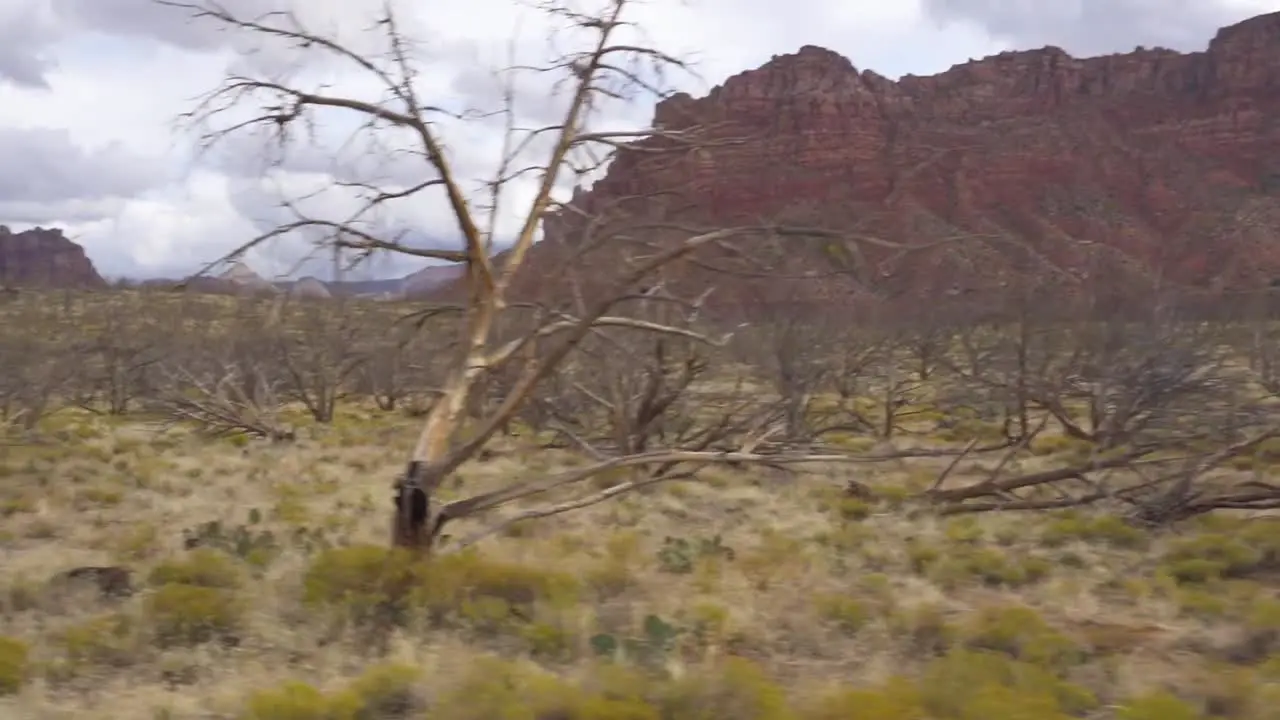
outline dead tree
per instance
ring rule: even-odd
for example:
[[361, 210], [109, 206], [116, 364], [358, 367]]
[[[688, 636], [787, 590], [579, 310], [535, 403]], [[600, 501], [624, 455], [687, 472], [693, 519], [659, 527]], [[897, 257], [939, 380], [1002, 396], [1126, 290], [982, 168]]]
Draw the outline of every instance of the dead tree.
[[399, 409], [408, 401], [429, 395], [435, 383], [428, 359], [434, 350], [422, 329], [401, 323], [388, 323], [376, 328], [373, 337], [366, 341], [367, 345], [354, 379], [357, 394], [372, 398], [379, 409], [387, 413]]
[[835, 399], [835, 405], [822, 413], [820, 434], [835, 432], [854, 432], [881, 439], [887, 439], [904, 430], [907, 422], [921, 411], [919, 403], [924, 397], [925, 382], [909, 366], [907, 355], [903, 351], [904, 343], [909, 334], [871, 326], [860, 328], [851, 328], [837, 335], [836, 367], [829, 374], [828, 387]]
[[278, 299], [273, 310], [283, 316], [268, 329], [275, 357], [286, 379], [279, 389], [286, 399], [300, 403], [317, 423], [329, 423], [333, 421], [338, 403], [350, 390], [355, 376], [367, 360], [368, 339], [376, 328], [357, 305], [344, 298], [320, 302], [288, 303]]
[[62, 306], [49, 304], [37, 293], [23, 293], [5, 308], [6, 315], [21, 332], [0, 332], [0, 436], [11, 433], [30, 434], [44, 417], [58, 408], [57, 401], [71, 389], [83, 359], [78, 353], [75, 316]]
[[1054, 353], [1022, 353], [1022, 357], [1039, 354], [1037, 362], [1001, 362], [992, 354], [984, 355], [988, 364], [1021, 372], [1035, 366], [1038, 375], [1001, 386], [1025, 388], [1036, 422], [1033, 435], [1052, 424], [1090, 449], [1086, 454], [1072, 453], [1058, 466], [1023, 475], [1009, 472], [1018, 454], [1028, 452], [1029, 442], [1018, 442], [979, 482], [958, 483], [964, 461], [957, 459], [925, 496], [947, 514], [1004, 510], [1038, 510], [1104, 503], [1135, 524], [1160, 525], [1218, 509], [1280, 506], [1280, 490], [1258, 477], [1216, 473], [1229, 461], [1280, 434], [1275, 408], [1257, 401], [1249, 377], [1233, 366], [1219, 327], [1182, 319], [1154, 300], [1147, 305], [1156, 309], [1146, 317], [1057, 319], [1051, 326], [1057, 347]]
[[[381, 184], [364, 180], [345, 184], [366, 201], [359, 211], [347, 217], [320, 217], [293, 201], [285, 204], [298, 218], [274, 229], [236, 251], [292, 233], [303, 233], [337, 248], [358, 253], [393, 252], [467, 265], [462, 301], [458, 308], [458, 343], [397, 492], [397, 543], [429, 549], [445, 523], [526, 495], [520, 486], [441, 504], [433, 498], [442, 481], [479, 452], [582, 344], [605, 328], [688, 338], [691, 331], [624, 315], [619, 306], [700, 251], [783, 237], [824, 237], [854, 244], [865, 240], [846, 233], [755, 224], [738, 227], [707, 227], [673, 222], [660, 211], [681, 188], [650, 189], [609, 205], [555, 201], [565, 181], [591, 173], [614, 155], [652, 163], [657, 155], [688, 159], [721, 143], [702, 127], [613, 132], [595, 126], [605, 104], [642, 92], [661, 91], [648, 79], [685, 68], [680, 60], [628, 37], [628, 0], [609, 0], [589, 14], [559, 0], [538, 4], [550, 22], [586, 44], [531, 72], [562, 79], [550, 100], [560, 102], [560, 120], [544, 127], [522, 128], [513, 102], [515, 85], [530, 78], [514, 65], [503, 76], [504, 105], [496, 112], [474, 117], [434, 106], [417, 80], [427, 69], [388, 4], [374, 27], [376, 51], [362, 53], [330, 36], [310, 31], [288, 13], [241, 16], [212, 1], [163, 3], [247, 37], [295, 47], [303, 58], [319, 54], [362, 73], [383, 97], [334, 94], [330, 88], [259, 75], [230, 76], [189, 114], [210, 143], [256, 129], [273, 133], [286, 153], [317, 114], [342, 113], [365, 122], [358, 133], [372, 149], [398, 138], [412, 143], [403, 154], [419, 163], [417, 179]], [[509, 340], [499, 332], [522, 291], [540, 282], [529, 274], [529, 258], [540, 229], [555, 217], [563, 226], [537, 250], [564, 274], [578, 273], [573, 298], [533, 314], [535, 321]], [[462, 246], [458, 251], [410, 246], [380, 231], [374, 219], [398, 203], [419, 203], [437, 193], [452, 212]], [[497, 168], [484, 182], [487, 198], [469, 197], [470, 180], [455, 160], [450, 124], [469, 120], [502, 122], [507, 144]], [[513, 179], [524, 176], [537, 178], [501, 257], [495, 257], [495, 242]], [[656, 450], [603, 461], [575, 478], [585, 479], [615, 467], [659, 464], [673, 459]], [[753, 452], [670, 452], [698, 463], [755, 461]], [[498, 398], [491, 398], [489, 382], [509, 365], [517, 378]], [[590, 265], [589, 249], [607, 248], [614, 272], [598, 278], [602, 264]]]
[[802, 287], [794, 280], [762, 286], [753, 283], [750, 304], [742, 310], [745, 321], [733, 330], [729, 357], [756, 370], [763, 381], [769, 385], [778, 399], [784, 415], [783, 437], [789, 442], [804, 443], [813, 441], [825, 428], [816, 423], [814, 400], [826, 389], [840, 364], [838, 360], [845, 348], [841, 342], [848, 332], [848, 323], [826, 303], [820, 304], [805, 301]]
[[168, 349], [166, 339], [173, 340], [159, 324], [166, 309], [150, 305], [149, 297], [119, 292], [98, 305], [87, 308], [78, 325], [80, 337], [77, 343], [83, 362], [77, 384], [77, 404], [85, 409], [110, 415], [122, 415], [128, 412], [137, 399], [150, 391], [154, 367]]
[[159, 382], [152, 408], [168, 418], [170, 426], [180, 423], [193, 424], [198, 431], [213, 437], [249, 436], [279, 442], [295, 440], [295, 432], [280, 417], [284, 402], [280, 390], [287, 380], [277, 367], [271, 345], [263, 341], [261, 319], [254, 320], [252, 316], [239, 323], [231, 322], [219, 329], [208, 328], [185, 337], [182, 351], [175, 350], [158, 365]]

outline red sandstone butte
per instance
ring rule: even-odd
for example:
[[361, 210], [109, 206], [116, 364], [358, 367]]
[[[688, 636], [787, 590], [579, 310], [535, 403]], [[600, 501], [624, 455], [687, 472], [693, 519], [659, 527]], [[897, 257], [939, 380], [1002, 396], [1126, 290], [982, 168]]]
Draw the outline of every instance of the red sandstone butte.
[[[1079, 59], [1056, 47], [1005, 53], [963, 64], [931, 77], [905, 76], [896, 82], [856, 67], [838, 53], [811, 45], [730, 78], [701, 99], [681, 93], [657, 104], [653, 126], [669, 130], [706, 127], [710, 137], [743, 142], [659, 155], [623, 151], [595, 187], [575, 195], [574, 204], [591, 214], [623, 197], [675, 191], [680, 199], [648, 202], [638, 216], [717, 227], [786, 218], [916, 245], [956, 236], [971, 239], [897, 261], [878, 251], [870, 265], [841, 243], [794, 240], [768, 249], [791, 274], [816, 276], [804, 293], [822, 300], [852, 292], [854, 278], [831, 270], [861, 264], [864, 281], [959, 293], [971, 285], [1007, 282], [1011, 273], [1027, 272], [1113, 278], [1118, 285], [1155, 272], [1176, 282], [1213, 287], [1258, 286], [1280, 275], [1280, 31], [1280, 12], [1221, 28], [1202, 53], [1140, 48], [1131, 53]], [[562, 283], [565, 245], [573, 242], [575, 222], [564, 212], [546, 219], [547, 240], [535, 247], [525, 290]], [[723, 287], [737, 282], [689, 267], [680, 280]], [[594, 252], [592, 280], [617, 263], [606, 248]], [[639, 147], [660, 147], [663, 140], [649, 137]]]
[[94, 267], [81, 246], [67, 238], [59, 229], [35, 228], [14, 234], [7, 226], [0, 225], [0, 285], [57, 288], [104, 288], [107, 284]]

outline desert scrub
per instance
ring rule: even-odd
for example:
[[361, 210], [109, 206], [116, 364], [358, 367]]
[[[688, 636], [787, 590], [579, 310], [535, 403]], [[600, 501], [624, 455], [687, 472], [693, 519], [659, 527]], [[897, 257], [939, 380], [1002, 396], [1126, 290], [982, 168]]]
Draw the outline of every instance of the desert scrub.
[[323, 551], [318, 554], [307, 569], [303, 579], [303, 600], [306, 605], [323, 606], [339, 611], [342, 616], [358, 624], [378, 623], [404, 624], [412, 605], [421, 600], [426, 577], [426, 566], [410, 553], [371, 545], [357, 545]]
[[865, 520], [873, 514], [875, 507], [871, 502], [857, 498], [843, 497], [836, 501], [834, 509], [838, 518], [844, 521], [858, 521]]
[[134, 525], [117, 536], [110, 543], [113, 556], [122, 562], [135, 562], [150, 559], [159, 553], [163, 547], [160, 530], [157, 524], [143, 522]]
[[1112, 515], [1087, 516], [1081, 513], [1069, 512], [1057, 517], [1044, 528], [1040, 536], [1040, 542], [1047, 547], [1059, 547], [1074, 540], [1090, 543], [1099, 543], [1126, 549], [1140, 549], [1146, 547], [1149, 541], [1147, 533], [1126, 523], [1119, 517]]
[[944, 527], [944, 535], [949, 543], [966, 544], [975, 544], [981, 542], [985, 535], [983, 527], [974, 516], [963, 516], [948, 520]]
[[420, 717], [426, 707], [426, 700], [420, 688], [422, 672], [420, 668], [400, 663], [379, 663], [368, 668], [345, 688], [332, 696], [330, 700], [331, 711], [335, 717], [354, 720], [390, 720], [396, 718]]
[[0, 696], [16, 694], [20, 691], [28, 676], [30, 651], [28, 645], [21, 639], [4, 636], [0, 636]]
[[1254, 546], [1244, 540], [1225, 533], [1202, 533], [1192, 537], [1175, 541], [1161, 559], [1159, 571], [1167, 575], [1180, 584], [1205, 583], [1229, 577], [1245, 577], [1267, 566], [1268, 556], [1266, 549]]
[[229, 556], [219, 551], [207, 548], [197, 548], [180, 559], [167, 560], [157, 565], [149, 575], [149, 582], [153, 585], [182, 584], [207, 588], [233, 590], [241, 586], [242, 578], [240, 570]]
[[576, 720], [664, 720], [659, 710], [644, 699], [651, 691], [648, 680], [638, 674], [612, 675], [605, 687], [578, 686], [544, 670], [488, 657], [476, 663], [458, 685], [446, 692], [431, 706], [430, 717], [434, 720], [528, 720], [532, 718], [572, 718]]
[[103, 667], [116, 668], [131, 665], [139, 659], [140, 648], [137, 641], [136, 624], [133, 618], [123, 613], [110, 613], [79, 622], [63, 629], [54, 639], [53, 645], [60, 650], [64, 660], [61, 668], [73, 674], [86, 669]]
[[1262, 463], [1267, 464], [1280, 463], [1280, 439], [1273, 438], [1263, 441], [1253, 448], [1251, 455]]
[[792, 720], [794, 716], [788, 703], [785, 691], [758, 665], [746, 659], [731, 656], [718, 665], [684, 677], [664, 688], [658, 700], [663, 718], [731, 718], [738, 720]]
[[621, 595], [638, 584], [636, 575], [633, 569], [642, 557], [642, 549], [639, 534], [633, 531], [619, 531], [609, 536], [605, 541], [603, 555], [585, 571], [583, 579], [587, 587], [595, 593], [597, 599], [604, 600]]
[[147, 580], [156, 589], [145, 601], [145, 617], [159, 647], [192, 646], [214, 641], [235, 643], [245, 608], [244, 602], [237, 592], [242, 582], [241, 573], [235, 562], [223, 552], [199, 547], [182, 558], [165, 561], [154, 567]]
[[425, 563], [407, 552], [366, 545], [326, 550], [318, 554], [304, 575], [304, 603], [333, 608], [357, 622], [407, 623], [415, 609], [424, 611], [435, 624], [466, 617], [482, 622], [497, 616], [508, 617], [517, 613], [528, 617], [534, 605], [546, 605], [556, 608], [572, 607], [581, 596], [580, 582], [570, 574], [520, 564], [490, 561], [471, 551], [444, 556]]
[[245, 709], [240, 715], [240, 720], [346, 720], [335, 712], [329, 699], [318, 689], [306, 683], [298, 681], [289, 681], [277, 688], [258, 690], [251, 694], [245, 702]]
[[813, 602], [814, 610], [821, 619], [837, 628], [842, 632], [850, 635], [855, 634], [865, 626], [872, 618], [872, 613], [865, 603], [855, 598], [839, 594], [821, 594], [814, 597]]
[[952, 647], [959, 635], [958, 629], [947, 620], [943, 608], [936, 604], [924, 604], [894, 610], [890, 612], [887, 618], [890, 631], [904, 642], [907, 648], [915, 654], [929, 656], [942, 654]]
[[926, 574], [932, 581], [945, 588], [951, 589], [975, 582], [994, 587], [1018, 587], [1038, 582], [1048, 576], [1052, 570], [1052, 564], [1047, 559], [1032, 555], [1015, 556], [995, 547], [977, 546], [958, 546], [930, 565]]
[[1063, 668], [1080, 663], [1085, 659], [1082, 647], [1068, 636], [1050, 626], [1044, 618], [1032, 608], [1017, 605], [984, 608], [974, 615], [964, 629], [964, 644], [971, 649], [998, 652], [1025, 663], [1050, 668]]
[[1206, 715], [1195, 705], [1165, 691], [1158, 691], [1129, 699], [1119, 705], [1116, 709], [1115, 716], [1116, 720], [1207, 720]]
[[231, 590], [175, 582], [161, 585], [145, 600], [145, 614], [157, 645], [161, 647], [192, 646], [214, 641], [230, 644], [237, 642], [245, 607], [242, 599]]
[[1039, 456], [1046, 456], [1061, 453], [1070, 455], [1074, 457], [1086, 457], [1093, 450], [1094, 446], [1090, 441], [1060, 434], [1056, 435], [1047, 435], [1043, 434], [1033, 439], [1029, 446], [1030, 453]]
[[998, 442], [1004, 439], [1004, 431], [1001, 425], [997, 423], [974, 419], [961, 419], [955, 421], [948, 427], [939, 429], [935, 434], [939, 439], [950, 442], [969, 442], [975, 440], [989, 442]]
[[800, 703], [797, 715], [802, 720], [916, 720], [926, 717], [922, 696], [916, 684], [905, 678], [896, 677], [875, 688], [846, 688], [825, 693], [814, 700]]
[[846, 432], [834, 432], [823, 435], [823, 442], [829, 446], [850, 452], [867, 452], [876, 446], [876, 438], [862, 436]]
[[1097, 699], [1085, 688], [1065, 681], [1046, 668], [992, 652], [957, 649], [929, 663], [922, 674], [919, 684], [924, 716], [935, 720], [1006, 719], [1064, 720], [1080, 716], [1097, 706]]
[[927, 573], [930, 569], [944, 557], [944, 552], [938, 545], [915, 539], [910, 539], [906, 544], [906, 559], [910, 568], [914, 573], [922, 575]]

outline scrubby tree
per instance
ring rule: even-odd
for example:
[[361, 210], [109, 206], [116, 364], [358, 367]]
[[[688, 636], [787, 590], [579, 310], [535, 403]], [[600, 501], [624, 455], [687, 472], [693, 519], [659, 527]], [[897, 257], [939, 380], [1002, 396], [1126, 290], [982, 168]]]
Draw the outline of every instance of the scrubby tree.
[[[323, 233], [332, 245], [359, 252], [389, 251], [466, 265], [465, 288], [457, 325], [459, 341], [398, 489], [396, 543], [429, 548], [446, 520], [471, 514], [525, 494], [516, 488], [442, 504], [433, 500], [440, 483], [488, 443], [587, 339], [620, 329], [709, 343], [717, 339], [692, 330], [626, 314], [626, 301], [674, 267], [707, 248], [792, 236], [858, 241], [841, 233], [770, 225], [715, 227], [681, 225], [653, 216], [654, 191], [603, 207], [558, 200], [566, 180], [592, 172], [614, 155], [644, 156], [646, 163], [664, 153], [684, 156], [711, 143], [709, 128], [612, 130], [599, 126], [606, 104], [643, 93], [664, 95], [663, 75], [688, 69], [683, 61], [645, 43], [629, 19], [630, 0], [604, 0], [589, 10], [558, 0], [538, 3], [539, 12], [573, 48], [538, 66], [512, 66], [504, 72], [504, 105], [490, 115], [505, 122], [504, 154], [484, 183], [488, 193], [485, 202], [468, 195], [469, 180], [456, 157], [462, 113], [437, 107], [419, 79], [431, 70], [390, 2], [376, 23], [377, 41], [365, 37], [361, 48], [305, 27], [291, 14], [241, 15], [213, 2], [168, 2], [164, 3], [245, 37], [322, 55], [359, 73], [378, 95], [340, 94], [328, 87], [251, 70], [228, 77], [191, 111], [209, 143], [264, 128], [286, 140], [337, 111], [360, 121], [371, 146], [393, 144], [391, 137], [407, 138], [420, 169], [420, 182], [395, 184], [362, 182], [364, 206], [350, 217], [335, 219], [309, 215], [296, 203], [286, 204], [296, 217], [239, 249], [296, 232]], [[443, 196], [452, 214], [461, 250], [410, 247], [375, 231], [367, 220], [393, 203], [420, 202], [433, 193]], [[529, 258], [547, 215], [558, 216], [557, 260], [561, 298], [543, 297], [536, 312], [518, 308], [520, 289], [547, 283], [548, 278], [530, 278]], [[522, 127], [512, 100], [529, 73], [558, 76], [559, 120], [539, 127]], [[537, 180], [510, 238], [499, 238], [501, 212], [512, 199], [511, 182], [528, 174]], [[606, 459], [574, 476], [585, 479], [616, 466], [660, 464], [671, 460], [653, 450]], [[616, 269], [601, 279], [590, 257], [604, 248]], [[689, 462], [722, 462], [724, 453], [673, 451]], [[490, 379], [508, 370], [515, 376], [498, 397], [491, 397]], [[525, 321], [514, 334], [506, 321], [514, 311]]]

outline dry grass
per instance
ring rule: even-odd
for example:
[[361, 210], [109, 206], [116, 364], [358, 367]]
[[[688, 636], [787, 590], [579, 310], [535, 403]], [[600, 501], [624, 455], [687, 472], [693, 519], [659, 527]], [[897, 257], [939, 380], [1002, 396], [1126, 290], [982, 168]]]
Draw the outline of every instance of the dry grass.
[[[1170, 534], [1145, 534], [1089, 514], [989, 515], [943, 521], [841, 496], [849, 468], [799, 476], [715, 469], [699, 483], [674, 484], [555, 519], [516, 526], [506, 535], [425, 571], [384, 550], [391, 481], [406, 455], [412, 422], [394, 415], [350, 414], [288, 447], [206, 441], [181, 434], [157, 436], [138, 423], [61, 413], [47, 422], [63, 441], [44, 447], [4, 447], [0, 461], [0, 680], [0, 718], [336, 718], [420, 717], [447, 718], [986, 718], [1275, 718], [1280, 694], [1279, 526], [1266, 519], [1212, 518]], [[475, 489], [579, 462], [568, 454], [537, 450], [507, 438], [490, 459], [464, 467], [460, 480]], [[77, 566], [118, 564], [133, 568], [140, 593], [118, 601], [46, 586], [51, 575]], [[882, 488], [920, 487], [945, 460], [857, 468], [859, 480]], [[1051, 442], [1022, 466], [1055, 461]], [[184, 530], [204, 538], [203, 549], [185, 548]]]

